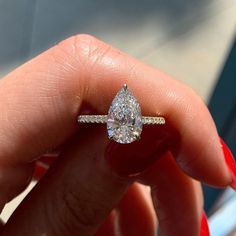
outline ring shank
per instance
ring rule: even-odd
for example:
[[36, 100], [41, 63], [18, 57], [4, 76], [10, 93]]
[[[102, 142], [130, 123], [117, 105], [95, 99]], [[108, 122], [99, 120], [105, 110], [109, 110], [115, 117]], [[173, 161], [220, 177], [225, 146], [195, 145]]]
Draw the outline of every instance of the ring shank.
[[[107, 123], [107, 115], [79, 115], [77, 120], [78, 120], [79, 123], [99, 123], [103, 124]], [[148, 116], [142, 116], [142, 123], [145, 125], [152, 125], [157, 124], [161, 125], [165, 124], [165, 118], [160, 116], [156, 117]]]

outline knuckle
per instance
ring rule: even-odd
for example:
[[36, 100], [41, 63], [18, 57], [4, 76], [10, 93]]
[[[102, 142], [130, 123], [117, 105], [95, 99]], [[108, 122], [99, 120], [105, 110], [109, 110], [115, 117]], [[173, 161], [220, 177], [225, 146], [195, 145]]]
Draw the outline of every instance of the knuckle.
[[73, 36], [59, 43], [58, 46], [68, 53], [72, 57], [81, 63], [86, 66], [87, 70], [89, 70], [95, 65], [99, 63], [105, 56], [110, 51], [111, 47], [112, 46], [108, 45], [94, 37], [94, 36], [86, 34], [80, 34]]
[[[63, 70], [70, 71], [74, 74], [73, 78], [77, 78], [73, 80], [73, 84], [77, 83], [75, 87], [79, 87], [78, 91], [82, 91], [83, 95], [86, 96], [89, 92], [91, 84], [91, 80], [95, 81], [95, 77], [97, 80], [99, 74], [103, 73], [102, 71], [106, 70], [106, 64], [102, 63], [107, 61], [106, 58], [111, 50], [111, 46], [97, 39], [93, 36], [85, 34], [81, 34], [72, 36], [59, 43], [56, 47], [56, 52], [54, 49], [54, 57], [58, 61], [59, 57], [60, 63], [63, 68]], [[64, 85], [64, 83], [61, 84]]]
[[103, 207], [97, 203], [93, 202], [95, 201], [93, 195], [90, 191], [86, 189], [80, 190], [75, 190], [71, 188], [69, 189], [65, 189], [61, 195], [60, 199], [63, 211], [60, 215], [59, 221], [62, 228], [60, 231], [64, 232], [71, 235], [75, 235], [79, 233], [81, 234], [84, 232], [88, 233], [93, 231], [99, 223], [100, 216], [103, 211]]
[[71, 191], [64, 194], [64, 199], [63, 197], [64, 202], [69, 214], [76, 219], [77, 223], [79, 223], [79, 225], [86, 226], [90, 226], [95, 224], [96, 222], [96, 213], [94, 209], [92, 209], [88, 201], [88, 200], [83, 199], [71, 190]]

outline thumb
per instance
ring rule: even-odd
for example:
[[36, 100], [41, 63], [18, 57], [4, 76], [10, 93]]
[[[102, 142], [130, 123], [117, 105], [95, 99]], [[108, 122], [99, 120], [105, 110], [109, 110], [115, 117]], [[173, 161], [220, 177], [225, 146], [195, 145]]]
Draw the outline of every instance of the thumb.
[[[101, 224], [111, 211], [119, 202], [129, 186], [134, 181], [134, 177], [119, 177], [110, 166], [104, 156], [106, 152], [109, 141], [106, 136], [105, 127], [87, 128], [77, 136], [58, 159], [52, 167], [23, 202], [10, 219], [4, 228], [3, 235], [85, 235], [93, 235]], [[141, 144], [147, 145], [148, 141], [142, 138], [139, 143], [139, 147], [143, 148], [143, 153], [146, 157], [147, 151], [150, 152], [150, 147], [145, 147]], [[140, 150], [126, 150], [132, 156], [132, 152], [140, 152]], [[117, 147], [115, 152], [120, 152]], [[112, 156], [110, 149], [108, 154]], [[143, 137], [152, 137], [148, 135]], [[147, 148], [146, 152], [144, 148]]]

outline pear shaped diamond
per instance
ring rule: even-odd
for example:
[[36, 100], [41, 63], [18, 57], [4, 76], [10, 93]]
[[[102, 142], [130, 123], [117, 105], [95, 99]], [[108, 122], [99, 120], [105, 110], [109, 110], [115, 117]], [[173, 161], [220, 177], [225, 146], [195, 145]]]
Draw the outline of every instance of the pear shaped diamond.
[[138, 139], [139, 139], [140, 135], [142, 131], [142, 121], [141, 110], [140, 106], [138, 102], [126, 85], [124, 85], [120, 91], [116, 95], [109, 109], [107, 123], [108, 136], [112, 139], [119, 143], [130, 143]]

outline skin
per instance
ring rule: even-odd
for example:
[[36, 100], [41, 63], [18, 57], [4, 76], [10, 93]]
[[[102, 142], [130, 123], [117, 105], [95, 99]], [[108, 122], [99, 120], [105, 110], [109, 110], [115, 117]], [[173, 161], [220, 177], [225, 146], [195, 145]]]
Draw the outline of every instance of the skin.
[[[22, 191], [32, 178], [35, 162], [39, 157], [56, 149], [61, 151], [57, 159], [46, 174], [18, 208], [7, 223], [2, 227], [0, 235], [148, 235], [155, 235], [158, 222], [162, 235], [199, 235], [203, 203], [199, 181], [218, 187], [226, 187], [232, 182], [231, 175], [226, 164], [214, 123], [206, 107], [199, 97], [189, 88], [156, 69], [144, 64], [89, 35], [77, 35], [64, 41], [18, 68], [0, 81], [0, 125], [0, 186], [1, 190], [0, 207]], [[124, 83], [128, 84], [140, 103], [143, 115], [164, 116], [168, 122], [165, 127], [145, 128], [140, 141], [133, 144], [123, 146], [108, 140], [105, 127], [101, 125], [78, 125], [76, 121], [78, 114], [88, 113], [93, 114], [106, 114], [114, 96]], [[147, 189], [143, 184], [151, 187], [152, 204]]]

